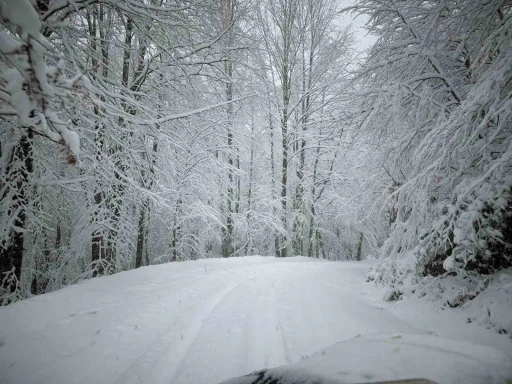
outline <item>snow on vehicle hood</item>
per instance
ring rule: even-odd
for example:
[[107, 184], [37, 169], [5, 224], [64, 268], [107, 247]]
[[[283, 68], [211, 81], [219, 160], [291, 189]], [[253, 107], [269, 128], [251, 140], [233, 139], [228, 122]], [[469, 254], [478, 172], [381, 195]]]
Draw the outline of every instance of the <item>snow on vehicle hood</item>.
[[386, 334], [360, 336], [350, 340], [337, 343], [295, 364], [257, 372], [246, 376], [227, 380], [222, 384], [244, 384], [261, 383], [284, 384], [313, 384], [360, 383], [418, 378], [429, 379], [440, 384], [465, 383], [504, 383], [512, 378], [512, 357], [505, 353], [494, 348], [433, 336], [401, 334]]

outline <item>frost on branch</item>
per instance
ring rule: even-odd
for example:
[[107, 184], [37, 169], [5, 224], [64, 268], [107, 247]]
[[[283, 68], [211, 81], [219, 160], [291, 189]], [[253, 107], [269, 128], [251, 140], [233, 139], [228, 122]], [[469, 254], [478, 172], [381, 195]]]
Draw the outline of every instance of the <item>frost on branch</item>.
[[[28, 0], [5, 0], [0, 5], [0, 17], [3, 23], [7, 26], [7, 30], [0, 30], [0, 51], [4, 59], [0, 62], [0, 98], [1, 102], [0, 116], [11, 121], [16, 126], [23, 129], [31, 129], [36, 133], [65, 146], [68, 153], [68, 162], [73, 164], [78, 160], [80, 152], [80, 146], [78, 134], [69, 128], [69, 122], [63, 117], [71, 102], [77, 99], [78, 95], [87, 91], [90, 87], [88, 79], [80, 74], [70, 78], [66, 77], [64, 60], [52, 58], [49, 51], [49, 42], [40, 34], [41, 24], [38, 15]], [[54, 65], [46, 64], [54, 59]]]

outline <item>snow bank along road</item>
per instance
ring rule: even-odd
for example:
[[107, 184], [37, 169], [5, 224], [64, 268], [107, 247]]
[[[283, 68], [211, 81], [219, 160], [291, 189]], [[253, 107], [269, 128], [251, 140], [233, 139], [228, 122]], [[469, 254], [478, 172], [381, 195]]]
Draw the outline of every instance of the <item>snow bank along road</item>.
[[153, 266], [88, 281], [51, 293], [20, 302], [0, 309], [0, 383], [98, 384], [103, 383], [129, 384], [136, 383], [166, 384], [193, 383], [215, 383], [259, 369], [293, 363], [339, 341], [351, 339], [359, 335], [395, 332], [419, 334], [436, 334], [466, 340], [469, 334], [476, 343], [489, 345], [511, 353], [510, 339], [464, 322], [464, 318], [455, 311], [442, 311], [432, 314], [427, 305], [423, 308], [383, 303], [368, 284], [363, 283], [369, 262], [328, 262], [303, 258], [246, 257], [229, 259], [202, 260]]

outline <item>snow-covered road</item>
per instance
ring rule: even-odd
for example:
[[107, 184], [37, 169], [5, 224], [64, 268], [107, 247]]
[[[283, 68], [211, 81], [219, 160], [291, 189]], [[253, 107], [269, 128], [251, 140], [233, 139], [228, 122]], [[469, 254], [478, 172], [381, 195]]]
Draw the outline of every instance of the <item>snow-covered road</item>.
[[[50, 294], [40, 296], [0, 309], [0, 383], [98, 384], [103, 383], [131, 384], [136, 383], [166, 384], [193, 383], [215, 383], [259, 369], [293, 363], [339, 341], [351, 339], [358, 335], [390, 332], [421, 333], [432, 332], [419, 325], [399, 317], [371, 295], [363, 282], [369, 263], [316, 261], [304, 258], [245, 257], [225, 260], [204, 260], [147, 267], [81, 283]], [[507, 349], [506, 343], [482, 329], [481, 338]]]

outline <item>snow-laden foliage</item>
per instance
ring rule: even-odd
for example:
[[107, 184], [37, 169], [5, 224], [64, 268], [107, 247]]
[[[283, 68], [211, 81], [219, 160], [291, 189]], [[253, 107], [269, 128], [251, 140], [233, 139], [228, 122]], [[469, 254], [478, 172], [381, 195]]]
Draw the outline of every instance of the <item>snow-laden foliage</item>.
[[67, 162], [73, 164], [80, 160], [80, 140], [76, 131], [70, 128], [72, 124], [68, 111], [80, 100], [80, 95], [88, 92], [90, 88], [89, 80], [79, 71], [70, 78], [67, 77], [65, 60], [53, 53], [51, 45], [41, 32], [42, 27], [39, 16], [28, 0], [14, 1], [10, 0], [0, 3], [0, 15], [5, 28], [0, 31], [0, 52], [2, 56], [0, 63], [0, 116], [4, 121], [2, 125], [2, 141], [7, 144], [2, 149], [2, 178], [0, 184], [0, 275], [0, 304], [8, 303], [22, 297], [22, 255], [25, 245], [24, 236], [40, 202], [31, 180], [34, 173], [34, 162], [36, 137], [42, 137], [63, 147]]
[[[3, 87], [2, 100], [9, 107], [0, 111], [0, 116], [15, 116], [16, 124], [21, 130], [30, 129], [52, 141], [65, 145], [69, 152], [69, 161], [73, 163], [78, 160], [80, 147], [78, 134], [68, 128], [69, 122], [62, 121], [58, 114], [67, 110], [72, 103], [76, 101], [73, 97], [77, 91], [85, 91], [90, 85], [87, 78], [80, 73], [71, 78], [66, 77], [66, 67], [63, 59], [59, 59], [52, 65], [47, 65], [48, 51], [51, 47], [49, 42], [41, 33], [41, 23], [36, 11], [27, 0], [3, 2], [1, 6], [2, 19], [9, 30], [0, 31], [0, 51], [4, 58], [0, 69], [1, 77], [0, 81]], [[19, 27], [19, 33], [12, 34]]]
[[391, 259], [372, 273], [372, 278], [391, 284], [400, 284], [412, 274], [437, 276], [446, 272], [488, 274], [512, 264], [512, 48], [511, 44], [512, 16], [511, 4], [503, 1], [375, 1], [367, 0], [358, 5], [359, 11], [370, 16], [369, 30], [380, 38], [369, 52], [368, 58], [357, 78], [358, 93], [361, 99], [359, 125], [366, 133], [373, 134], [382, 154], [378, 155], [382, 169], [389, 177], [389, 186], [381, 201], [388, 207], [385, 213], [389, 221], [389, 236], [380, 249], [378, 256]]
[[[198, 2], [175, 0], [160, 2], [142, 0], [56, 1], [5, 0], [0, 4], [1, 98], [0, 148], [1, 168], [0, 271], [3, 303], [54, 290], [81, 280], [157, 263], [211, 257], [261, 254], [304, 255], [333, 259], [360, 258], [367, 240], [341, 211], [349, 203], [339, 192], [343, 189], [347, 123], [339, 115], [348, 100], [343, 94], [348, 67], [353, 58], [349, 31], [341, 25], [340, 6], [335, 0], [238, 1], [230, 0]], [[281, 12], [290, 29], [284, 34], [278, 33]], [[289, 64], [279, 58], [285, 49]], [[278, 76], [286, 72], [288, 79], [285, 83]]]
[[260, 254], [296, 255], [339, 260], [378, 256], [387, 260], [372, 272], [372, 279], [393, 285], [395, 299], [426, 276], [443, 276], [468, 282], [467, 292], [480, 292], [473, 283], [511, 264], [512, 62], [510, 1], [478, 1], [362, 0], [352, 8], [369, 17], [368, 29], [379, 39], [366, 55], [357, 60], [340, 2], [333, 0], [295, 0], [149, 1], [145, 0], [53, 1], [4, 0], [0, 5], [0, 106], [1, 216], [0, 273], [4, 303], [52, 290], [85, 279], [163, 262]]

